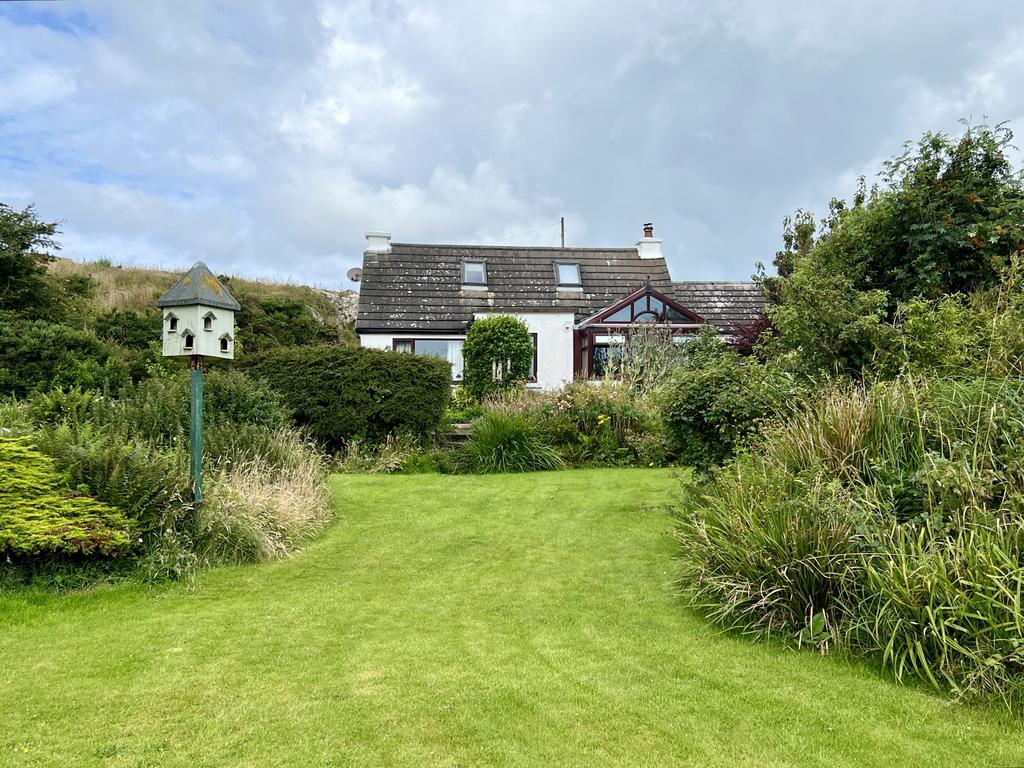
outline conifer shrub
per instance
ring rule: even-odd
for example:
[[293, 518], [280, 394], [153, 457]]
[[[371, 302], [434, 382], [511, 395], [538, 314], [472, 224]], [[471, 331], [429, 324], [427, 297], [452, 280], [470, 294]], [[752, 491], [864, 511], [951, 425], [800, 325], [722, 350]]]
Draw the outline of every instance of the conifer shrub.
[[58, 556], [121, 555], [129, 551], [132, 545], [132, 526], [128, 519], [118, 510], [68, 487], [51, 459], [29, 447], [23, 439], [0, 438], [0, 553], [21, 560]]

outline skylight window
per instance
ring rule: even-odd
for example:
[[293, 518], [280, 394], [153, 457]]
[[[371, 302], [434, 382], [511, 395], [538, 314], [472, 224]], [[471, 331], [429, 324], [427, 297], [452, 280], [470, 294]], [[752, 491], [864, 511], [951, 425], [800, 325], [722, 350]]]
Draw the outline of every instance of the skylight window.
[[556, 263], [557, 283], [559, 287], [577, 288], [581, 286], [579, 269], [579, 265], [574, 263]]
[[487, 283], [486, 270], [486, 262], [481, 262], [467, 261], [463, 263], [463, 271], [462, 280], [463, 284], [476, 287], [485, 287]]

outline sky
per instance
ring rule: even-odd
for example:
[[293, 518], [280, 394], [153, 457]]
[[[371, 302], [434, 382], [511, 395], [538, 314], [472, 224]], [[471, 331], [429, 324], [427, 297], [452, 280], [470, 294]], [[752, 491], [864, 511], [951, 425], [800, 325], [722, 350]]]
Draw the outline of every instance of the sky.
[[560, 216], [565, 216], [567, 246], [628, 247], [652, 221], [676, 279], [746, 279], [780, 247], [783, 217], [799, 208], [824, 213], [832, 196], [850, 198], [862, 173], [871, 183], [883, 161], [926, 130], [959, 132], [960, 120], [1002, 122], [1024, 130], [1024, 15], [1017, 1], [897, 0], [836, 3], [804, 0], [458, 1], [436, 2], [300, 0], [0, 1], [0, 201], [20, 208], [32, 202], [43, 219], [61, 222], [63, 255], [81, 261], [104, 258], [123, 265], [183, 267], [201, 258], [219, 273], [301, 281], [329, 288], [352, 288], [345, 271], [360, 264], [367, 230], [386, 229], [396, 242], [558, 245]]

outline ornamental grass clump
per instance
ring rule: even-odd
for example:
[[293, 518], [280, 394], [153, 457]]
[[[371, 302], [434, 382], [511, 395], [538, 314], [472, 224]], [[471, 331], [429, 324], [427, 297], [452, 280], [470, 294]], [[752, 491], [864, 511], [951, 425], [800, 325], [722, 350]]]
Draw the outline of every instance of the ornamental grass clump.
[[214, 472], [202, 505], [195, 510], [188, 530], [196, 552], [202, 561], [209, 563], [234, 563], [257, 562], [290, 554], [325, 526], [330, 518], [330, 506], [326, 483], [327, 467], [322, 455], [309, 449], [298, 434], [288, 430], [280, 430], [274, 433], [278, 459], [275, 463], [262, 456], [223, 464]]
[[1024, 705], [1024, 617], [1021, 596], [1024, 591], [1024, 381], [1012, 379], [955, 379], [917, 380], [907, 378], [877, 386], [871, 391], [834, 389], [767, 429], [751, 449], [687, 495], [676, 534], [681, 545], [682, 583], [693, 602], [724, 627], [762, 636], [779, 636], [799, 644], [875, 657], [900, 680], [915, 676], [964, 697], [997, 696], [1015, 710]]
[[557, 449], [545, 440], [541, 431], [533, 419], [525, 414], [501, 410], [491, 410], [474, 422], [472, 436], [459, 452], [459, 463], [466, 471], [480, 473], [521, 472], [562, 469], [565, 464]]

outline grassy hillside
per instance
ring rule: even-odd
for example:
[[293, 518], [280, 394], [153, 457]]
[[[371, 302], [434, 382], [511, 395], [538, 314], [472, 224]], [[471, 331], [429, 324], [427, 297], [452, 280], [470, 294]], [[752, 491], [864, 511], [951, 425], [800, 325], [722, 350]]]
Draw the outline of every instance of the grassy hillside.
[[[63, 279], [85, 279], [90, 285], [89, 295], [98, 310], [104, 312], [129, 310], [142, 313], [153, 310], [156, 299], [173, 284], [184, 270], [170, 271], [114, 265], [107, 261], [81, 263], [61, 258], [49, 264], [50, 274]], [[298, 304], [305, 308], [316, 321], [328, 326], [336, 327], [344, 335], [350, 334], [354, 319], [357, 294], [353, 291], [331, 291], [302, 285], [245, 279], [237, 276], [221, 276], [245, 310], [247, 306], [275, 299]]]

